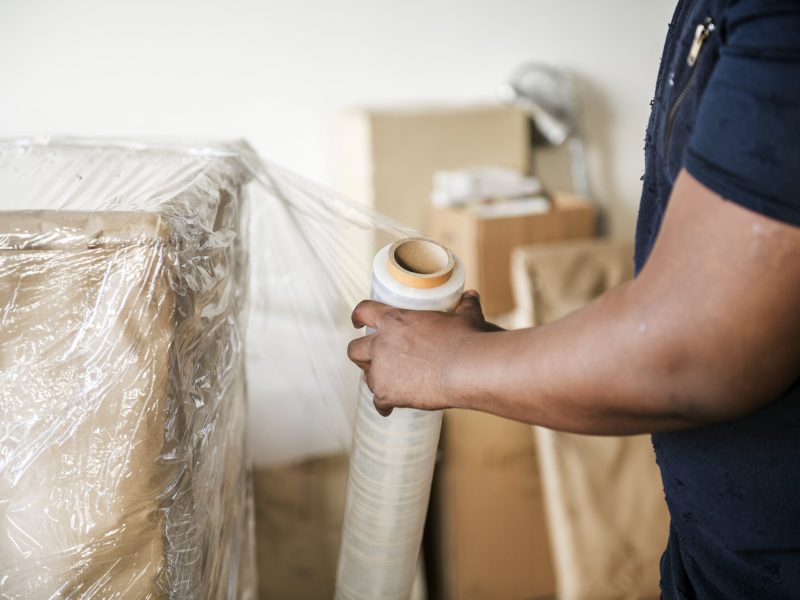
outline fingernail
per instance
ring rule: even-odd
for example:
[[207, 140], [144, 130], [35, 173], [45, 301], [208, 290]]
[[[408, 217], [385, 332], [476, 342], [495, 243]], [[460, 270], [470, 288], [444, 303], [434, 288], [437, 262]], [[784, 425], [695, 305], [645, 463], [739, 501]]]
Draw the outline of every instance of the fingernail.
[[472, 297], [478, 299], [480, 298], [479, 293], [475, 290], [468, 290], [465, 292], [465, 296], [466, 296]]
[[393, 409], [392, 407], [380, 407], [376, 404], [373, 402], [375, 408], [378, 413], [383, 417], [388, 417], [391, 413]]

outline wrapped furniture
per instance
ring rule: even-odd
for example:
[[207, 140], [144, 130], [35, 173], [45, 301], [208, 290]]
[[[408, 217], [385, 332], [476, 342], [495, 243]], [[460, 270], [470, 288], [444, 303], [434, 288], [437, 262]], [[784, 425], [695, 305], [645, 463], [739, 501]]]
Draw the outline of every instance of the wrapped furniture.
[[250, 175], [231, 154], [193, 154], [185, 149], [76, 141], [42, 142], [24, 140], [0, 144], [0, 595], [4, 598], [249, 598], [253, 589], [252, 517], [245, 456], [244, 337], [247, 253], [240, 230], [240, 212], [245, 206], [242, 190]]

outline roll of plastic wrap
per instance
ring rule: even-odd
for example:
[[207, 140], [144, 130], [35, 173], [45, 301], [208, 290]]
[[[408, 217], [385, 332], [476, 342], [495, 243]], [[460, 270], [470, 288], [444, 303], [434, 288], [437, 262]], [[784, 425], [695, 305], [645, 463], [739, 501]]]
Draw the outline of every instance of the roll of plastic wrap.
[[[376, 411], [370, 389], [362, 382], [357, 403], [336, 593], [338, 600], [408, 599], [416, 572], [442, 419], [442, 412], [400, 408], [385, 418]], [[406, 238], [382, 249], [373, 260], [372, 299], [404, 309], [452, 311], [457, 305], [464, 291], [464, 265], [447, 249], [435, 242], [421, 238]]]

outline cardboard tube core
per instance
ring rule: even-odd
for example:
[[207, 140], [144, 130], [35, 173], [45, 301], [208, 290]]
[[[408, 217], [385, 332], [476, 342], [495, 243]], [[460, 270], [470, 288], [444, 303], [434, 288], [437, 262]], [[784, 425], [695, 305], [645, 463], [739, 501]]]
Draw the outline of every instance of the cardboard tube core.
[[426, 238], [416, 237], [397, 241], [390, 248], [388, 256], [388, 271], [393, 278], [400, 283], [415, 288], [433, 288], [441, 285], [449, 280], [455, 267], [455, 261], [451, 251], [437, 242]]

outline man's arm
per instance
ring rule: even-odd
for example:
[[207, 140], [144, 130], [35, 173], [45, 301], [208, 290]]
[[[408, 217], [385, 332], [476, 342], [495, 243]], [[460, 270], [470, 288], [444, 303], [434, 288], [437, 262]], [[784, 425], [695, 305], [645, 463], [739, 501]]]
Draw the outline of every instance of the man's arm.
[[800, 361], [800, 230], [726, 202], [682, 171], [675, 185], [659, 238], [640, 276], [563, 319], [541, 327], [514, 331], [488, 331], [476, 297], [466, 294], [455, 315], [397, 310], [371, 301], [361, 303], [353, 313], [354, 325], [375, 327], [377, 333], [353, 341], [348, 350], [351, 359], [364, 369], [378, 408], [385, 412], [395, 405], [431, 409], [462, 406], [556, 429], [593, 434], [627, 434], [684, 428], [731, 419], [752, 412], [787, 389], [798, 376]]

